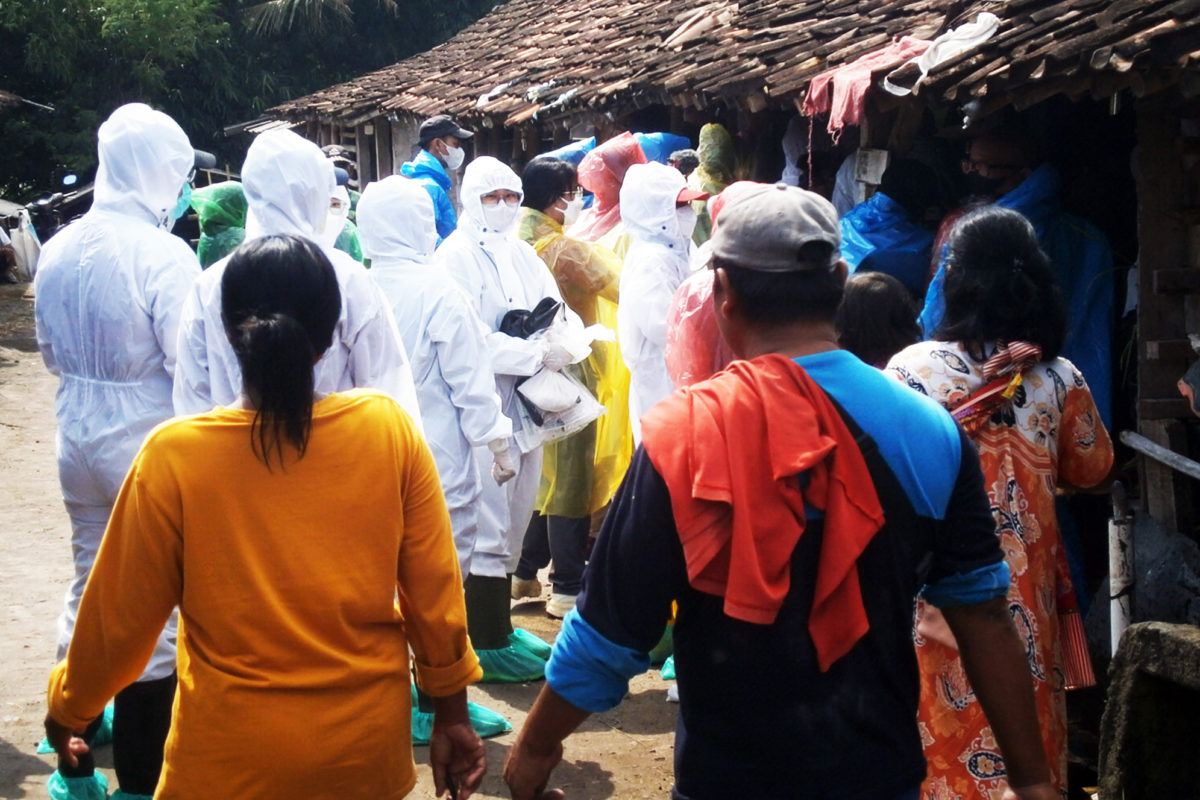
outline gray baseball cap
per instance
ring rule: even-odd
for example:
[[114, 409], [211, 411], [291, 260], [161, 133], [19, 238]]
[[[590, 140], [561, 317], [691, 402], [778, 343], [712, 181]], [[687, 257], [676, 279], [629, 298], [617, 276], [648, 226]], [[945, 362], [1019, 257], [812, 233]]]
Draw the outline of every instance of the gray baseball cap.
[[[743, 268], [767, 272], [788, 272], [824, 266], [831, 269], [840, 261], [840, 231], [837, 213], [830, 202], [816, 193], [784, 184], [764, 186], [738, 198], [723, 209], [711, 241], [713, 255]], [[824, 242], [833, 246], [828, 264], [822, 265], [800, 260], [802, 246], [816, 242]]]

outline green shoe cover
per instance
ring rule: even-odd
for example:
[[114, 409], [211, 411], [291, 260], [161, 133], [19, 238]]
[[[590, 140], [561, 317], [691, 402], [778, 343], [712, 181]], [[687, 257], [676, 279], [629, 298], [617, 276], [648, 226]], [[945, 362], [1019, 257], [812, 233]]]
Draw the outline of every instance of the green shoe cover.
[[505, 648], [492, 650], [476, 650], [483, 672], [482, 683], [517, 683], [543, 679], [546, 661], [520, 646], [511, 645]]
[[472, 726], [478, 735], [482, 738], [488, 738], [504, 734], [512, 730], [512, 726], [503, 715], [468, 701], [468, 711]]
[[[104, 710], [103, 719], [90, 745], [93, 748], [110, 744], [112, 740], [113, 704], [109, 703]], [[47, 739], [43, 738], [39, 743], [36, 750], [37, 754], [49, 754], [54, 752]]]
[[113, 794], [109, 796], [109, 800], [152, 800], [152, 795], [136, 794], [127, 793], [120, 789], [117, 789]]
[[95, 772], [92, 776], [80, 777], [65, 777], [56, 769], [51, 775], [47, 783], [47, 789], [50, 800], [105, 800], [107, 796], [107, 780], [101, 772]]
[[[468, 702], [468, 713], [473, 728], [481, 738], [489, 738], [512, 731], [512, 726], [501, 714], [487, 709], [472, 702]], [[420, 711], [414, 706], [411, 721], [412, 742], [414, 746], [422, 746], [430, 743], [434, 714]]]
[[672, 680], [676, 679], [676, 675], [674, 659], [673, 655], [666, 659], [661, 668], [661, 675], [664, 680]]
[[510, 646], [522, 648], [543, 660], [548, 660], [553, 647], [539, 637], [522, 629], [515, 629], [508, 637]]

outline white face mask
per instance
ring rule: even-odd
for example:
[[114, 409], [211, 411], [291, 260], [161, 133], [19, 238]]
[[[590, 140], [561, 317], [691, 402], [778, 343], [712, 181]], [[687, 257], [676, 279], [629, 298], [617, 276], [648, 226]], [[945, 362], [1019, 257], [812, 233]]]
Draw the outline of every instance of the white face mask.
[[465, 153], [462, 148], [446, 145], [445, 162], [446, 168], [451, 171], [457, 170], [462, 165], [465, 158]]
[[685, 238], [690, 238], [696, 227], [697, 221], [696, 211], [689, 205], [676, 209], [677, 222], [680, 234]]
[[514, 203], [500, 202], [493, 206], [483, 205], [482, 210], [484, 221], [491, 232], [506, 233], [510, 230], [518, 215], [520, 206], [519, 201]]
[[566, 202], [566, 206], [563, 212], [563, 227], [570, 227], [577, 219], [583, 207], [583, 201], [582, 197], [575, 197]]

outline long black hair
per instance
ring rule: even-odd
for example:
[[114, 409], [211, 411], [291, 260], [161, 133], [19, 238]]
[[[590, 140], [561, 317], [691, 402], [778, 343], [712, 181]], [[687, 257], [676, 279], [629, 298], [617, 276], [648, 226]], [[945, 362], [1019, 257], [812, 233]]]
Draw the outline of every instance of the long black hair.
[[330, 346], [342, 303], [334, 268], [318, 246], [306, 238], [288, 235], [275, 235], [252, 240], [238, 247], [230, 258], [222, 277], [222, 318], [227, 336], [240, 364], [244, 389], [257, 409], [251, 430], [251, 443], [256, 455], [270, 468], [273, 452], [283, 465], [285, 442], [304, 455], [311, 430], [314, 387], [313, 365]]
[[970, 212], [956, 223], [949, 237], [944, 287], [945, 315], [935, 339], [962, 343], [973, 356], [982, 358], [984, 345], [990, 342], [1029, 341], [1039, 346], [1046, 361], [1056, 357], [1061, 350], [1067, 329], [1067, 311], [1055, 278], [1051, 261], [1039, 247], [1033, 226], [1019, 212], [993, 205]]

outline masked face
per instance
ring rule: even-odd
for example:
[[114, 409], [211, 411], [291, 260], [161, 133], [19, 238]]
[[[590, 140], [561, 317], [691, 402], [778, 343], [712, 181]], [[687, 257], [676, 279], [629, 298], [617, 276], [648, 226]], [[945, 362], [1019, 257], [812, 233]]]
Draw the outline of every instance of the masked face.
[[444, 156], [444, 163], [447, 169], [451, 171], [455, 171], [461, 167], [465, 159], [465, 153], [462, 148], [453, 146], [443, 140], [445, 149]]
[[170, 230], [174, 225], [186, 212], [190, 206], [191, 194], [191, 186], [189, 182], [185, 182], [182, 187], [178, 198], [174, 206], [168, 213], [168, 218], [165, 225], [166, 229]]
[[318, 237], [321, 243], [331, 248], [337, 240], [345, 226], [348, 210], [342, 198], [334, 197], [331, 201], [330, 207], [322, 227], [318, 232]]
[[516, 221], [519, 211], [519, 201], [514, 202], [500, 202], [494, 205], [484, 205], [482, 209], [484, 220], [488, 228], [494, 231], [503, 233], [508, 231]]
[[556, 201], [555, 208], [561, 212], [563, 216], [563, 226], [568, 227], [574, 224], [582, 210], [583, 206], [582, 192], [576, 191], [563, 196]]
[[677, 223], [681, 236], [685, 238], [690, 238], [695, 230], [697, 223], [697, 215], [693, 208], [689, 204], [676, 208]]

